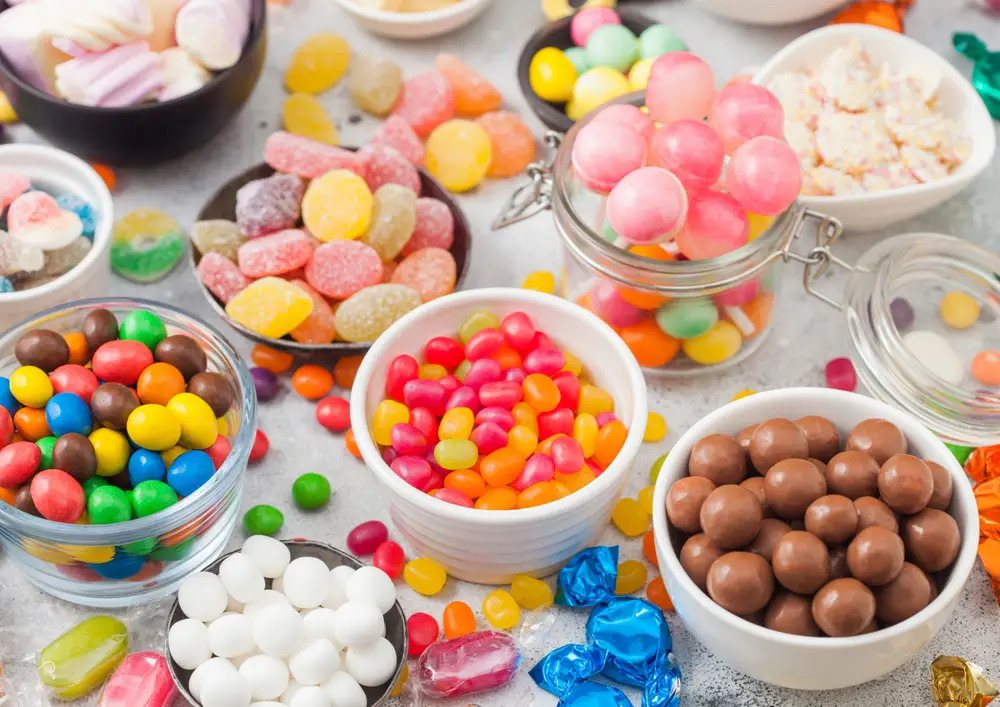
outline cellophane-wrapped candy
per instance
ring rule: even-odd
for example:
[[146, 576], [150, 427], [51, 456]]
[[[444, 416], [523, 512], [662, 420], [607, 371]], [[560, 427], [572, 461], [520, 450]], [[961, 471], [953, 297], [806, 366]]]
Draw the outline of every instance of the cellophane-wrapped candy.
[[511, 682], [518, 672], [522, 659], [519, 649], [512, 636], [500, 631], [486, 630], [435, 643], [428, 647], [419, 660], [414, 676], [420, 692], [427, 697], [440, 699], [464, 696], [497, 689]]

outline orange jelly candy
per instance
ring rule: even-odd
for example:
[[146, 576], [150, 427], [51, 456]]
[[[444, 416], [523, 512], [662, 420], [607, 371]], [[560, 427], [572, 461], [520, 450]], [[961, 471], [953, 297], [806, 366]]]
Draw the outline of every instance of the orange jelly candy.
[[475, 508], [482, 510], [510, 510], [515, 508], [517, 504], [517, 492], [508, 487], [491, 488], [487, 489], [475, 502]]
[[89, 359], [89, 350], [84, 336], [81, 332], [66, 333], [63, 337], [67, 344], [70, 352], [68, 363], [78, 365], [85, 365]]
[[174, 365], [158, 362], [150, 365], [143, 370], [137, 382], [136, 391], [140, 400], [144, 404], [155, 404], [165, 406], [175, 395], [186, 392], [186, 383], [182, 374]]
[[346, 390], [350, 390], [352, 386], [363, 356], [348, 356], [338, 359], [334, 367], [334, 378], [337, 385], [341, 388]]
[[522, 364], [522, 357], [516, 350], [509, 346], [504, 345], [493, 354], [491, 358], [499, 363], [503, 369], [514, 368], [519, 368]]
[[674, 611], [675, 608], [665, 587], [662, 577], [657, 577], [649, 583], [646, 589], [646, 599], [664, 611]]
[[632, 352], [639, 364], [644, 367], [653, 368], [664, 366], [676, 356], [681, 346], [680, 341], [664, 333], [658, 326], [653, 318], [648, 318], [634, 325], [624, 327], [619, 330], [620, 336]]
[[436, 59], [435, 67], [444, 77], [450, 86], [455, 97], [455, 108], [458, 113], [469, 116], [476, 116], [498, 109], [503, 101], [502, 95], [488, 80], [467, 65], [459, 57], [442, 52]]
[[354, 456], [360, 458], [361, 456], [360, 450], [357, 444], [353, 430], [352, 428], [345, 433], [344, 441], [346, 449]]
[[526, 460], [516, 449], [508, 446], [495, 451], [483, 458], [479, 464], [481, 476], [489, 486], [496, 487], [506, 486], [516, 479], [524, 468]]
[[904, 31], [903, 17], [908, 8], [913, 4], [914, 0], [898, 0], [891, 2], [880, 0], [862, 0], [851, 5], [840, 12], [828, 24], [868, 24], [899, 33]]
[[654, 567], [658, 567], [658, 560], [655, 547], [654, 531], [650, 530], [643, 538], [643, 552], [645, 557]]
[[307, 364], [298, 368], [293, 375], [292, 382], [294, 390], [302, 396], [310, 400], [317, 400], [325, 396], [332, 389], [334, 382], [334, 377], [330, 372], [320, 366], [312, 364]]
[[556, 482], [540, 482], [529, 487], [520, 493], [517, 500], [517, 508], [529, 508], [547, 504], [553, 502], [562, 498], [564, 494], [557, 487]]
[[313, 307], [308, 317], [297, 327], [290, 332], [291, 338], [300, 343], [307, 344], [329, 344], [336, 338], [336, 330], [334, 324], [334, 311], [326, 300], [304, 280], [297, 279], [290, 281], [308, 294], [313, 301]]
[[601, 469], [606, 469], [614, 460], [623, 446], [628, 434], [628, 430], [624, 423], [618, 419], [605, 425], [598, 432], [593, 460]]
[[448, 473], [443, 482], [444, 487], [454, 489], [463, 493], [471, 499], [477, 499], [485, 493], [486, 489], [486, 483], [480, 474], [471, 470], [459, 470]]
[[540, 373], [534, 373], [527, 376], [522, 383], [522, 388], [524, 395], [524, 401], [537, 411], [543, 413], [555, 410], [559, 403], [561, 395], [558, 388], [550, 377]]
[[[669, 301], [669, 297], [626, 287], [618, 287], [618, 291], [623, 300], [643, 310], [654, 310]], [[657, 245], [638, 245], [630, 248], [628, 252], [643, 257], [660, 261], [674, 261], [675, 257]]]
[[251, 352], [251, 358], [256, 365], [277, 374], [287, 371], [291, 366], [294, 360], [293, 355], [279, 351], [270, 347], [258, 344], [254, 346]]
[[446, 638], [450, 640], [475, 632], [476, 628], [476, 620], [474, 612], [466, 603], [459, 601], [449, 603], [445, 608], [443, 615], [443, 629]]

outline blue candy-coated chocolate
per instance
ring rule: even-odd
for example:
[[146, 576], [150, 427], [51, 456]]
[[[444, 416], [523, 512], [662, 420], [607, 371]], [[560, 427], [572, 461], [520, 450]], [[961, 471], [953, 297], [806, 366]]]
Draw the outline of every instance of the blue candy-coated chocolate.
[[166, 476], [166, 466], [160, 454], [149, 450], [139, 449], [132, 454], [128, 463], [128, 471], [129, 479], [133, 487], [148, 480], [164, 481]]
[[0, 406], [6, 408], [12, 417], [22, 406], [14, 397], [10, 391], [10, 383], [8, 378], [4, 377], [0, 377]]
[[87, 566], [98, 574], [107, 579], [118, 580], [123, 580], [132, 577], [140, 572], [146, 561], [145, 557], [133, 555], [116, 553], [115, 557], [110, 562], [99, 564], [88, 563]]
[[166, 483], [182, 498], [189, 496], [210, 480], [215, 472], [215, 468], [211, 458], [206, 452], [199, 450], [192, 450], [179, 455], [168, 470], [166, 476]]
[[74, 393], [62, 392], [51, 397], [45, 406], [45, 414], [47, 422], [53, 436], [58, 437], [71, 433], [75, 433], [87, 436], [93, 431], [93, 423], [90, 408], [84, 400]]

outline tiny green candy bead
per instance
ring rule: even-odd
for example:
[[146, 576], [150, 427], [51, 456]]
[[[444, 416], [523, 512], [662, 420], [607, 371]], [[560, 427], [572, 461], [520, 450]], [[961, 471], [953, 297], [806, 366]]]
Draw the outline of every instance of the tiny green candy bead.
[[976, 448], [974, 447], [945, 443], [948, 448], [959, 463], [964, 466], [966, 462]]
[[95, 475], [81, 484], [85, 494], [85, 498], [89, 499], [89, 498], [96, 489], [110, 485], [109, 483], [104, 477], [100, 477]]
[[292, 492], [295, 503], [301, 508], [309, 510], [319, 508], [327, 503], [331, 494], [331, 487], [329, 481], [322, 475], [315, 473], [307, 473], [297, 478], [293, 485]]
[[650, 483], [655, 485], [662, 467], [668, 457], [669, 451], [657, 459], [653, 464], [650, 470]]
[[120, 340], [132, 340], [140, 342], [153, 351], [160, 342], [167, 337], [167, 328], [158, 316], [150, 312], [142, 310], [136, 310], [127, 315], [120, 324], [119, 335]]
[[582, 47], [572, 47], [564, 50], [565, 56], [570, 60], [576, 70], [577, 75], [581, 75], [591, 68], [592, 68], [587, 57], [586, 50]]
[[687, 51], [687, 45], [679, 35], [667, 25], [661, 24], [656, 24], [643, 31], [639, 37], [639, 54], [642, 59], [657, 57], [672, 51]]
[[132, 504], [135, 510], [136, 516], [140, 518], [149, 516], [159, 512], [177, 503], [179, 498], [176, 493], [170, 486], [163, 482], [155, 480], [146, 480], [136, 486], [132, 493]]
[[480, 310], [472, 313], [462, 324], [459, 329], [459, 336], [463, 344], [468, 342], [470, 338], [483, 329], [499, 327], [500, 322], [498, 318], [490, 312], [484, 310]]
[[122, 489], [108, 484], [94, 489], [87, 501], [87, 512], [91, 524], [101, 525], [125, 522], [131, 519], [132, 514], [127, 495]]
[[40, 470], [47, 470], [53, 468], [52, 455], [54, 446], [57, 440], [55, 436], [49, 436], [40, 439], [34, 443], [40, 450], [42, 454]]
[[270, 505], [257, 505], [248, 510], [244, 516], [243, 523], [248, 534], [255, 535], [273, 535], [279, 531], [283, 525], [284, 517], [280, 510]]
[[191, 537], [175, 545], [158, 548], [148, 554], [150, 560], [167, 562], [180, 560], [187, 556], [190, 552], [196, 538]]

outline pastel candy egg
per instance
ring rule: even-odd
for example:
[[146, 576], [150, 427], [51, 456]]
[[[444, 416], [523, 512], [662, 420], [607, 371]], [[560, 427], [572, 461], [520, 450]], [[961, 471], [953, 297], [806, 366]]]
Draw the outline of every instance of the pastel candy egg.
[[703, 334], [712, 328], [718, 320], [718, 309], [708, 300], [699, 298], [687, 300], [679, 300], [667, 303], [656, 312], [656, 323], [664, 333], [679, 339], [689, 339]]
[[594, 67], [579, 77], [573, 87], [572, 96], [566, 107], [567, 116], [572, 120], [578, 120], [602, 105], [628, 92], [629, 84], [627, 77], [623, 73], [608, 67]]
[[630, 126], [647, 141], [652, 137], [656, 129], [654, 123], [650, 117], [635, 106], [630, 104], [615, 104], [603, 108], [592, 118], [591, 125], [601, 122], [607, 122], [618, 123]]
[[658, 122], [666, 124], [685, 119], [700, 120], [708, 116], [715, 96], [714, 74], [708, 64], [692, 53], [675, 51], [660, 56], [653, 65], [647, 86], [646, 101], [651, 116]]
[[728, 194], [707, 190], [691, 195], [688, 206], [687, 219], [683, 227], [676, 237], [676, 242], [682, 253], [691, 260], [696, 260], [717, 257], [736, 249], [746, 244], [749, 232], [749, 222], [745, 211], [738, 201]]
[[680, 181], [686, 189], [707, 189], [716, 184], [722, 175], [725, 153], [722, 141], [712, 128], [702, 122], [693, 120], [680, 120], [663, 127], [656, 132], [651, 141], [651, 162], [670, 170]]
[[726, 186], [735, 199], [749, 212], [771, 216], [779, 215], [794, 202], [802, 186], [802, 170], [794, 150], [786, 143], [773, 137], [763, 136], [748, 141], [735, 151], [726, 170]]
[[644, 91], [647, 87], [653, 64], [655, 63], [655, 58], [649, 58], [647, 59], [642, 59], [634, 64], [628, 73], [629, 86], [631, 91]]
[[570, 35], [573, 42], [580, 47], [586, 47], [592, 33], [599, 28], [606, 25], [621, 25], [621, 21], [618, 15], [613, 9], [602, 7], [595, 7], [582, 10], [575, 15], [570, 23]]
[[639, 37], [639, 54], [642, 59], [656, 58], [666, 53], [676, 51], [686, 51], [687, 47], [682, 38], [671, 28], [663, 24], [657, 24], [649, 27], [642, 32]]
[[273, 338], [280, 338], [299, 326], [311, 313], [313, 306], [312, 300], [309, 295], [294, 285], [278, 277], [265, 277], [252, 283], [233, 297], [226, 306], [226, 312], [235, 321], [261, 335]]
[[564, 51], [565, 56], [570, 60], [578, 75], [583, 73], [592, 67], [587, 58], [585, 47], [576, 46], [568, 48]]
[[591, 66], [606, 66], [625, 73], [635, 62], [638, 57], [638, 49], [636, 37], [627, 27], [619, 24], [605, 24], [595, 29], [587, 39], [586, 47], [587, 59]]
[[572, 162], [575, 173], [587, 189], [600, 194], [607, 194], [627, 175], [642, 167], [646, 158], [646, 143], [642, 136], [629, 125], [611, 120], [599, 120], [584, 127], [577, 136], [573, 145]]
[[726, 153], [730, 154], [747, 141], [753, 138], [766, 135], [778, 139], [783, 139], [784, 123], [784, 114], [780, 102], [768, 89], [755, 84], [744, 83], [728, 86], [718, 93], [713, 104], [709, 124], [718, 134], [724, 144]]
[[681, 183], [670, 171], [657, 167], [646, 167], [637, 170], [623, 178], [614, 188], [608, 197], [606, 210], [609, 222], [614, 231], [627, 241], [641, 245], [661, 243], [673, 237], [684, 223], [688, 208], [687, 196]]
[[547, 47], [542, 49], [533, 56], [529, 66], [529, 84], [537, 96], [543, 100], [551, 102], [560, 103], [567, 101], [571, 98], [578, 75], [578, 71], [566, 54], [554, 47]]

